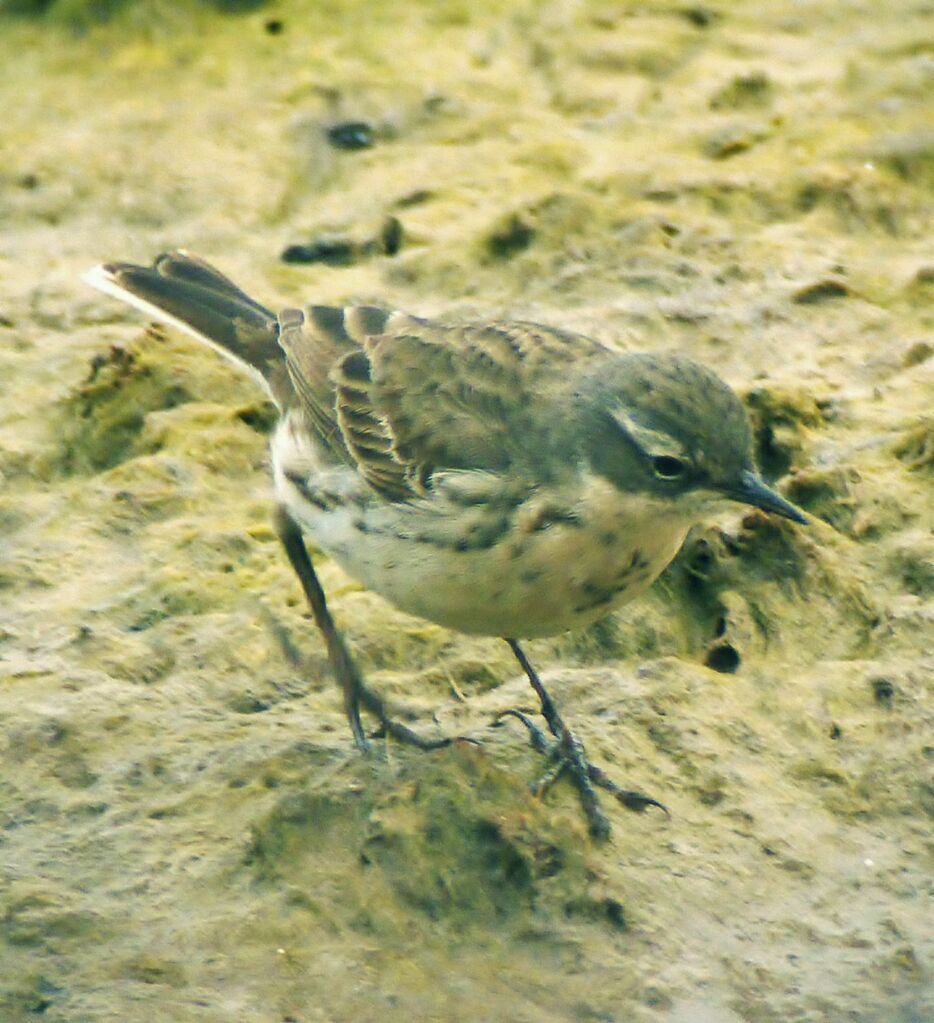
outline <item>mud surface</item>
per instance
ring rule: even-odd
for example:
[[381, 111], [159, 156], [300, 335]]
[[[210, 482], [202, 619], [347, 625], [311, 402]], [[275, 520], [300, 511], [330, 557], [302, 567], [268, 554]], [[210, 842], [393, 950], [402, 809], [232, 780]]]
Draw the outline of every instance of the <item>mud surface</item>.
[[[0, 1019], [72, 1022], [613, 1021], [620, 1023], [916, 1023], [933, 1018], [930, 896], [932, 564], [932, 225], [934, 60], [929, 12], [913, 1], [869, 2], [627, 3], [58, 3], [8, 5], [0, 23], [0, 474]], [[538, 319], [646, 350], [681, 350], [714, 366], [748, 399], [767, 476], [816, 517], [806, 530], [733, 508], [696, 532], [652, 593], [587, 633], [532, 643], [528, 650], [591, 753], [617, 780], [663, 799], [672, 817], [612, 807], [613, 841], [594, 847], [567, 782], [539, 801], [526, 788], [543, 766], [517, 726], [490, 727], [498, 710], [534, 703], [504, 645], [464, 638], [402, 615], [325, 563], [322, 573], [337, 615], [370, 678], [423, 733], [473, 734], [483, 743], [424, 755], [390, 745], [368, 760], [355, 755], [319, 642], [271, 529], [266, 446], [272, 411], [247, 379], [214, 354], [85, 288], [78, 275], [100, 259], [142, 259], [178, 245], [200, 252], [270, 305], [360, 299], [414, 310]]]

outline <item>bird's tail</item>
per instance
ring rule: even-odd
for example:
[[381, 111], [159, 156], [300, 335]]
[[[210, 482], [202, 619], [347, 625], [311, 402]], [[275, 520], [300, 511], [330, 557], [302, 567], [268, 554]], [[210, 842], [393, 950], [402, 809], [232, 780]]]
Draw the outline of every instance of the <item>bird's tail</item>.
[[207, 263], [182, 251], [173, 251], [159, 256], [150, 267], [126, 263], [103, 264], [90, 270], [83, 278], [92, 286], [184, 331], [211, 346], [259, 379], [266, 389], [276, 398], [276, 383], [284, 374], [284, 354], [278, 343], [279, 325], [275, 315], [243, 292], [230, 280]]

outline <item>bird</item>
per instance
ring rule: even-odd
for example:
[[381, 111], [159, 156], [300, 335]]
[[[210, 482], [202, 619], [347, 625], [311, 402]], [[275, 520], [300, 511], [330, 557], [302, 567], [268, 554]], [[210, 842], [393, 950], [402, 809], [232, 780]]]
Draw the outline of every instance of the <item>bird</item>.
[[526, 713], [513, 710], [550, 763], [539, 792], [565, 771], [574, 780], [593, 839], [607, 839], [611, 825], [595, 790], [604, 789], [630, 810], [662, 805], [656, 799], [621, 787], [590, 761], [519, 642], [588, 626], [645, 591], [677, 554], [689, 529], [727, 499], [804, 524], [806, 515], [764, 482], [755, 465], [751, 425], [739, 397], [711, 369], [680, 355], [630, 352], [570, 330], [519, 320], [474, 321], [428, 319], [379, 305], [308, 305], [272, 312], [203, 259], [182, 250], [161, 253], [150, 266], [121, 262], [98, 265], [84, 276], [90, 285], [206, 343], [250, 374], [278, 407], [279, 417], [271, 442], [278, 536], [307, 598], [337, 680], [355, 745], [364, 752], [370, 746], [361, 711], [378, 719], [376, 734], [428, 750], [453, 740], [426, 738], [392, 717], [382, 696], [367, 684], [328, 607], [304, 536], [362, 584], [403, 611], [465, 634], [500, 637], [508, 643], [537, 695], [551, 739]]

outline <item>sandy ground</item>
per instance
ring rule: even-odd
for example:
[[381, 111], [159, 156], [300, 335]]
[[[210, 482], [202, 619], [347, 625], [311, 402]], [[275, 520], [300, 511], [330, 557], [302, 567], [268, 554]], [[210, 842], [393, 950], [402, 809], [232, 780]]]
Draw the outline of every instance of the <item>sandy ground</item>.
[[[930, 889], [932, 566], [932, 232], [934, 29], [923, 4], [854, 2], [476, 2], [84, 3], [61, 0], [0, 18], [0, 529], [0, 1017], [4, 1023], [422, 1021], [615, 1021], [619, 1023], [917, 1023], [934, 1018]], [[566, 782], [539, 801], [526, 788], [542, 765], [517, 726], [490, 727], [497, 711], [534, 702], [502, 644], [468, 639], [403, 616], [325, 563], [322, 573], [337, 615], [370, 678], [424, 733], [475, 734], [483, 743], [424, 755], [390, 745], [368, 759], [356, 755], [315, 633], [271, 529], [266, 443], [272, 412], [250, 382], [217, 356], [85, 288], [78, 275], [101, 258], [144, 259], [175, 245], [201, 252], [271, 305], [362, 298], [425, 313], [516, 315], [590, 332], [633, 349], [681, 350], [718, 368], [749, 402], [764, 471], [816, 518], [804, 529], [732, 508], [697, 532], [651, 594], [587, 633], [528, 645], [569, 719], [610, 774], [665, 801], [672, 817], [612, 808], [613, 841], [592, 845]], [[286, 263], [280, 254], [296, 244], [332, 262]]]

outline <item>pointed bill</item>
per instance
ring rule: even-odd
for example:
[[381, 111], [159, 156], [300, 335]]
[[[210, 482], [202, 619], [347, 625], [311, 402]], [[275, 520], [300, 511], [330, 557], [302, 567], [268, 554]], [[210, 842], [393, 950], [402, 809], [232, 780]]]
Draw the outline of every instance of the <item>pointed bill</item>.
[[754, 506], [768, 512], [780, 515], [800, 524], [807, 524], [808, 520], [804, 514], [790, 502], [771, 489], [756, 475], [750, 471], [743, 471], [740, 476], [740, 485], [729, 491], [729, 496], [735, 500]]

